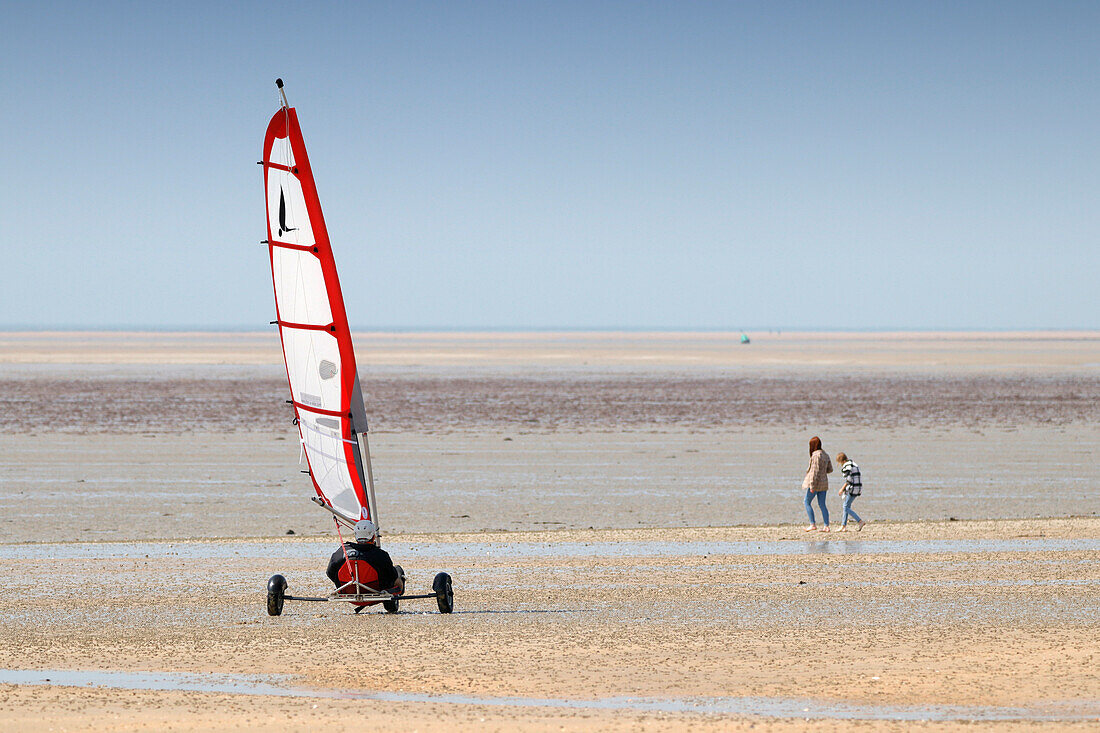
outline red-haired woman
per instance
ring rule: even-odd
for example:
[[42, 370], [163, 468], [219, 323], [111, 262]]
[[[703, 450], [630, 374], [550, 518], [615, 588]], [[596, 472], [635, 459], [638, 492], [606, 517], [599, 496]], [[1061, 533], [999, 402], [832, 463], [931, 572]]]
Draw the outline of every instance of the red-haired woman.
[[812, 505], [815, 494], [821, 511], [824, 525], [822, 531], [829, 532], [829, 514], [826, 505], [826, 496], [828, 488], [828, 481], [827, 474], [833, 471], [830, 457], [823, 451], [820, 437], [814, 436], [809, 442], [810, 461], [802, 485], [805, 492], [805, 506], [810, 523], [805, 531], [817, 531], [816, 520]]

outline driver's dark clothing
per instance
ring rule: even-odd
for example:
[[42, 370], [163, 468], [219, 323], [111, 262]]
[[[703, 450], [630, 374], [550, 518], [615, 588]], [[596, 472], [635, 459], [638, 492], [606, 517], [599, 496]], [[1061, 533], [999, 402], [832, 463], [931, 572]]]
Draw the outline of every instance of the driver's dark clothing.
[[337, 549], [332, 555], [326, 571], [327, 575], [338, 588], [343, 584], [338, 578], [339, 569], [345, 564], [345, 550], [348, 560], [352, 561], [359, 560], [364, 561], [372, 567], [378, 575], [377, 585], [379, 590], [387, 590], [392, 588], [397, 584], [398, 574], [388, 553], [373, 544], [353, 542], [346, 542], [343, 549]]

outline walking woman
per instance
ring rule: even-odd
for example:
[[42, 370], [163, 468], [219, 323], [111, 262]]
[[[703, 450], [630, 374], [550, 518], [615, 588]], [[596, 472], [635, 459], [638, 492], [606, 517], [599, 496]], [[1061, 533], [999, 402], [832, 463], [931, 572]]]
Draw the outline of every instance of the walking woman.
[[826, 504], [826, 496], [828, 488], [828, 479], [827, 474], [832, 472], [833, 468], [829, 456], [823, 451], [820, 437], [815, 436], [809, 440], [810, 461], [802, 485], [805, 495], [805, 507], [810, 523], [805, 531], [817, 531], [816, 519], [812, 505], [815, 494], [822, 514], [824, 532], [829, 532], [829, 514]]

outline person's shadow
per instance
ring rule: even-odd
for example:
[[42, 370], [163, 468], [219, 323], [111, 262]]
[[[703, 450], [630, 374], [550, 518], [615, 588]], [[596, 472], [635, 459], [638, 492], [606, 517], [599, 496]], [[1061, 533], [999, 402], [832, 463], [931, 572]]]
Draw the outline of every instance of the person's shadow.
[[862, 552], [862, 543], [858, 541], [838, 538], [834, 541], [824, 540], [806, 542], [806, 554], [835, 554], [839, 555], [854, 554], [858, 554]]

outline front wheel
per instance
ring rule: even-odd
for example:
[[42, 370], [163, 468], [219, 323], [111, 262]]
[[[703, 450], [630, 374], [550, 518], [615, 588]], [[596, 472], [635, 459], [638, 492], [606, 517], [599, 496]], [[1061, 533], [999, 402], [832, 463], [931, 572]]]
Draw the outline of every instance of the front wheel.
[[440, 613], [449, 614], [453, 612], [454, 604], [452, 581], [451, 577], [446, 572], [440, 572], [435, 577], [433, 581], [433, 590], [436, 594], [437, 604]]
[[275, 574], [269, 580], [267, 586], [267, 611], [270, 616], [278, 616], [282, 613], [287, 582], [284, 576], [280, 574]]

